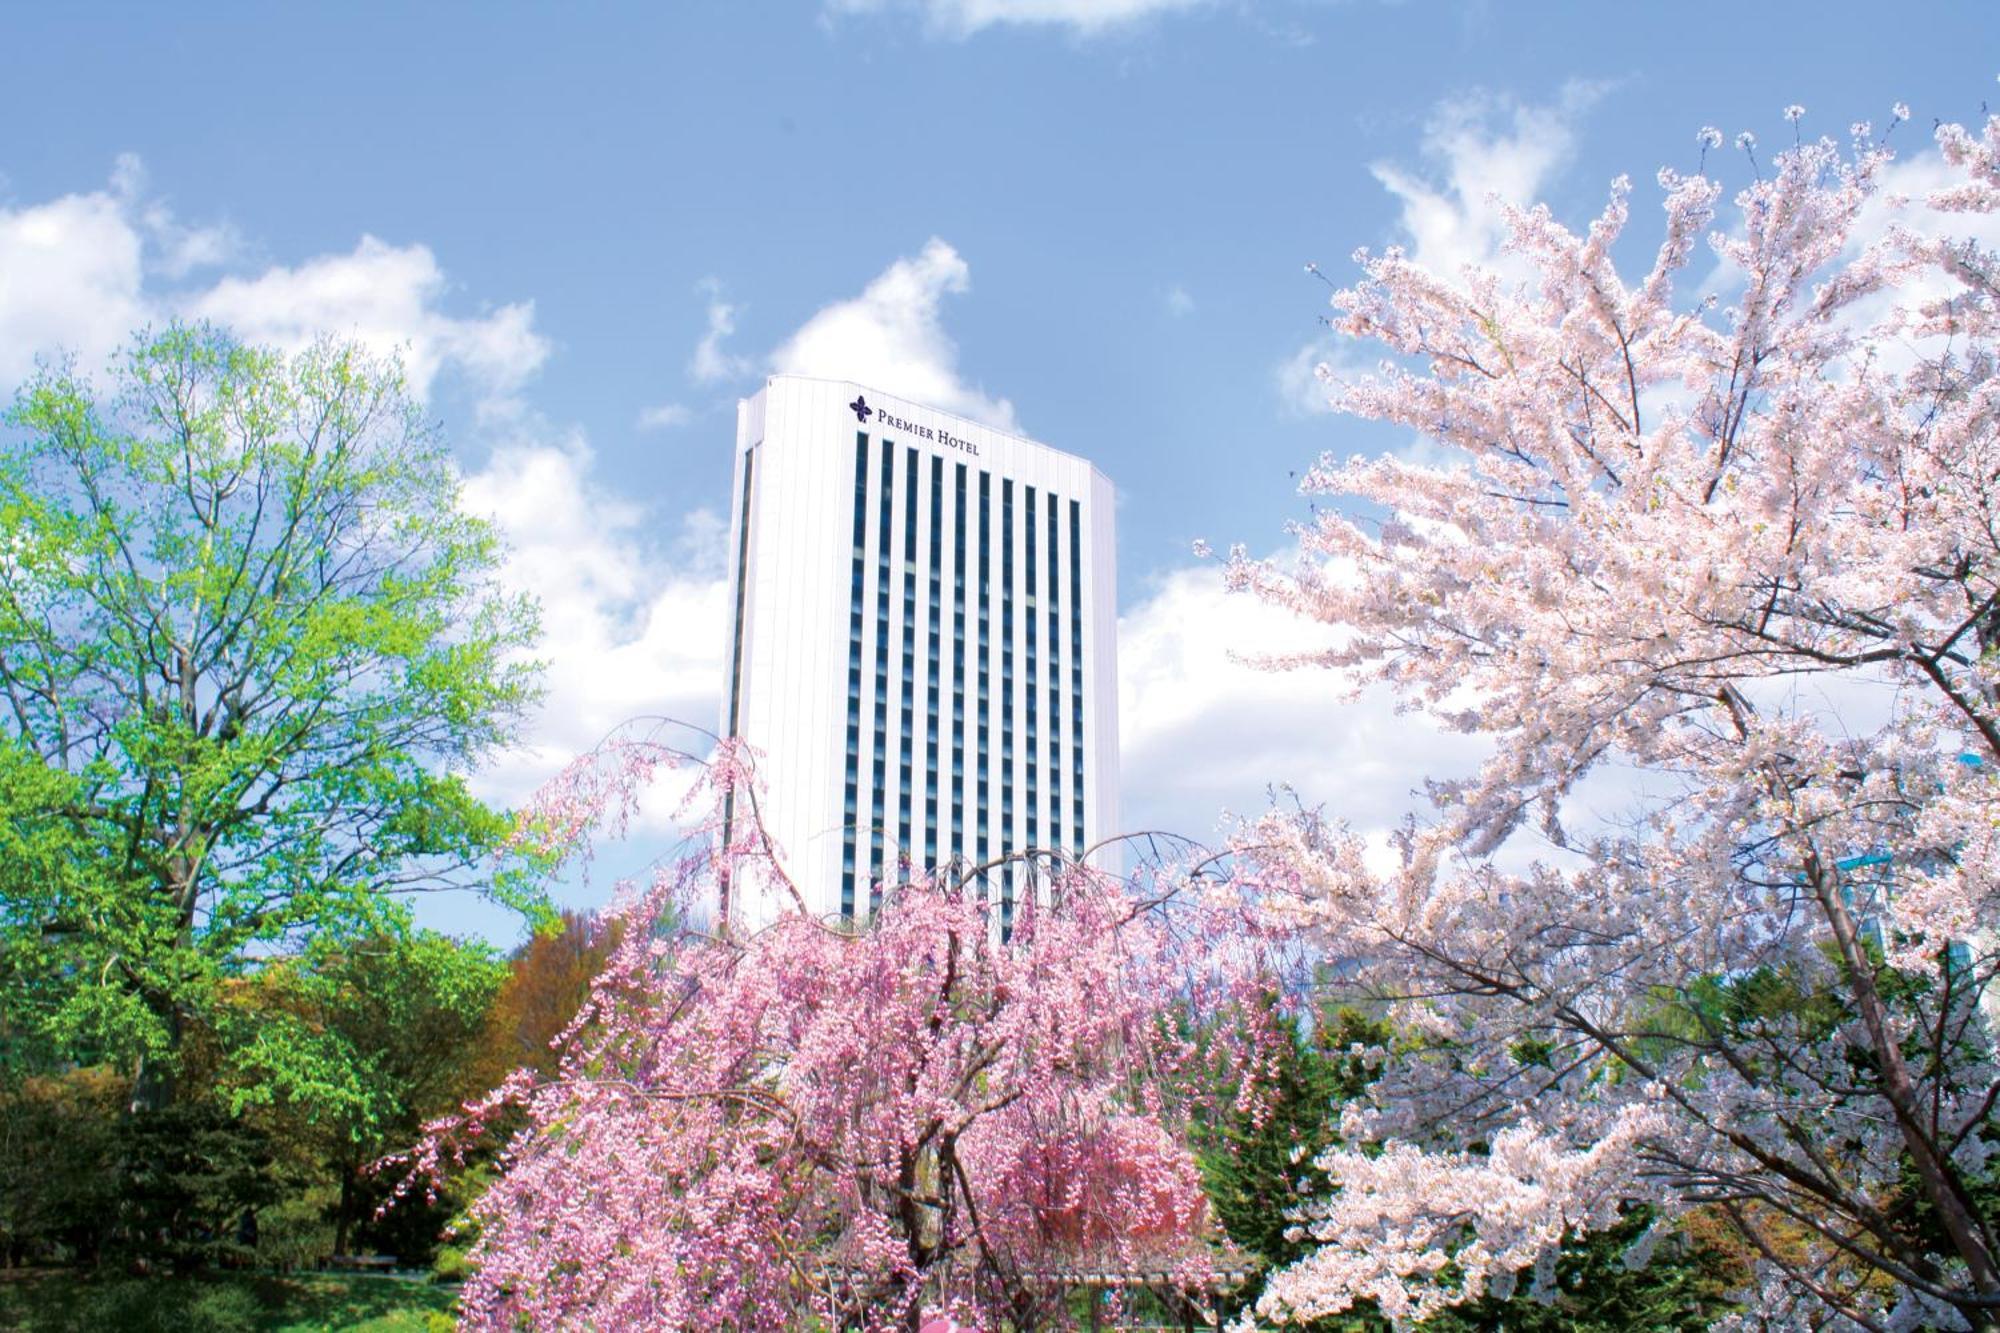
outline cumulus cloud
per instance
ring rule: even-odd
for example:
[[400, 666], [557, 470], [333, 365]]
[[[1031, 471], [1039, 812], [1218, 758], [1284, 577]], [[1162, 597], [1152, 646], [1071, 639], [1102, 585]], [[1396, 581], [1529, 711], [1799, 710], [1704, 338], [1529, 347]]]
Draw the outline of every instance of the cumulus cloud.
[[[1850, 261], [1897, 229], [1927, 239], [1947, 239], [1960, 243], [1970, 241], [1989, 249], [2000, 250], [2000, 214], [1941, 210], [1928, 203], [1933, 193], [1963, 184], [1963, 174], [1949, 165], [1934, 147], [1926, 147], [1888, 165], [1881, 173], [1879, 191], [1857, 215], [1842, 260]], [[1962, 288], [1956, 280], [1935, 269], [1901, 279], [1894, 290], [1879, 292], [1861, 300], [1842, 322], [1857, 331], [1886, 314], [1891, 304], [1913, 306], [1947, 298]], [[1879, 367], [1901, 369], [1920, 357], [1941, 354], [1945, 340], [1939, 337], [1926, 345], [1913, 341], [1900, 347], [1874, 349]], [[1719, 261], [1708, 289], [1727, 295], [1741, 290], [1743, 274]], [[1731, 219], [1732, 225], [1740, 232], [1741, 219]]]
[[117, 157], [111, 179], [112, 193], [139, 224], [151, 250], [151, 267], [169, 280], [179, 280], [200, 269], [220, 266], [236, 258], [244, 248], [242, 238], [228, 222], [199, 225], [182, 224], [164, 199], [148, 194], [148, 177], [141, 158], [127, 152]]
[[917, 255], [897, 259], [854, 298], [836, 302], [819, 310], [769, 357], [772, 371], [855, 381], [1004, 429], [1018, 430], [1012, 404], [963, 381], [957, 368], [958, 348], [941, 323], [943, 298], [970, 290], [970, 268], [948, 243], [933, 237]]
[[397, 246], [365, 234], [352, 252], [315, 257], [294, 267], [274, 266], [250, 277], [229, 276], [181, 304], [181, 313], [226, 324], [249, 341], [295, 350], [326, 334], [358, 342], [376, 353], [401, 355], [413, 392], [427, 397], [439, 372], [449, 366], [465, 374], [484, 400], [507, 403], [546, 360], [549, 345], [533, 328], [533, 302], [510, 303], [474, 316], [447, 314], [442, 302], [449, 290], [444, 270], [425, 244]]
[[691, 410], [681, 403], [666, 403], [642, 409], [636, 423], [639, 429], [650, 431], [678, 428], [688, 423], [692, 418]]
[[352, 251], [190, 285], [191, 275], [239, 260], [245, 246], [229, 225], [184, 225], [163, 201], [148, 194], [145, 170], [138, 157], [121, 155], [105, 188], [0, 211], [0, 386], [10, 388], [27, 376], [36, 359], [74, 354], [84, 371], [95, 371], [138, 329], [176, 316], [226, 323], [247, 339], [295, 350], [321, 334], [357, 340], [374, 351], [401, 355], [416, 394], [428, 396], [438, 375], [448, 369], [462, 373], [482, 402], [506, 404], [547, 359], [548, 343], [534, 330], [532, 303], [521, 302], [466, 316], [446, 311], [449, 284], [433, 253], [423, 245], [396, 246], [366, 235]]
[[1373, 372], [1380, 366], [1382, 349], [1334, 336], [1329, 332], [1307, 343], [1276, 367], [1273, 375], [1282, 414], [1294, 418], [1335, 413], [1334, 398], [1340, 388]]
[[995, 25], [1063, 28], [1088, 37], [1132, 25], [1157, 16], [1207, 7], [1213, 0], [827, 0], [829, 13], [871, 13], [912, 10], [919, 12], [931, 33], [961, 40]]
[[102, 364], [150, 314], [143, 296], [143, 239], [121, 200], [111, 192], [92, 192], [16, 209], [0, 209], [0, 380], [10, 389], [31, 374], [37, 358], [73, 353], [87, 369]]
[[755, 367], [750, 359], [731, 354], [724, 350], [722, 341], [734, 334], [741, 307], [722, 299], [722, 287], [718, 280], [709, 277], [697, 285], [697, 291], [707, 298], [706, 327], [689, 362], [688, 373], [697, 383], [709, 383], [743, 377]]
[[1229, 594], [1215, 565], [1175, 569], [1120, 618], [1119, 641], [1122, 812], [1129, 829], [1161, 829], [1204, 839], [1214, 834], [1223, 814], [1253, 815], [1264, 809], [1275, 787], [1289, 787], [1308, 805], [1326, 804], [1330, 812], [1385, 846], [1389, 832], [1415, 808], [1424, 777], [1470, 772], [1483, 754], [1481, 741], [1442, 730], [1421, 715], [1397, 713], [1389, 695], [1373, 688], [1353, 702], [1344, 701], [1342, 683], [1326, 670], [1263, 670], [1233, 656], [1308, 652], [1327, 645], [1329, 630], [1243, 595]]
[[1438, 103], [1426, 122], [1420, 144], [1421, 167], [1385, 161], [1372, 164], [1371, 173], [1401, 204], [1400, 228], [1412, 259], [1450, 276], [1469, 265], [1509, 272], [1514, 261], [1504, 253], [1504, 208], [1535, 204], [1575, 155], [1577, 122], [1608, 91], [1604, 84], [1573, 81], [1564, 85], [1555, 103], [1536, 104], [1479, 90]]
[[[484, 467], [465, 478], [466, 507], [493, 518], [510, 539], [503, 579], [512, 589], [536, 595], [542, 606], [542, 644], [537, 654], [546, 664], [547, 697], [539, 721], [520, 748], [480, 772], [477, 788], [487, 798], [514, 803], [626, 720], [660, 716], [712, 729], [719, 710], [725, 619], [726, 524], [704, 509], [685, 516], [675, 540], [663, 548], [649, 538], [656, 520], [646, 507], [622, 498], [597, 478], [593, 453], [580, 435], [552, 441], [530, 437], [503, 444]], [[647, 809], [657, 830], [671, 826], [672, 793], [661, 793]]]

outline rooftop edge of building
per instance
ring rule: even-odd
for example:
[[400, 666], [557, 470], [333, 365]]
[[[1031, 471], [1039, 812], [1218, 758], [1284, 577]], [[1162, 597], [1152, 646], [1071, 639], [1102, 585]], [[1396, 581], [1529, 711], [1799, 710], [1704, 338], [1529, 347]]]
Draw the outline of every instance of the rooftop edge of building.
[[785, 383], [839, 385], [854, 389], [859, 397], [873, 396], [958, 423], [1031, 448], [1043, 450], [1083, 464], [1108, 486], [1116, 486], [1107, 475], [1092, 459], [1013, 430], [1001, 427], [886, 390], [873, 387], [851, 379], [790, 373], [776, 373], [765, 376], [763, 387], [738, 401], [743, 404], [763, 395], [770, 388]]

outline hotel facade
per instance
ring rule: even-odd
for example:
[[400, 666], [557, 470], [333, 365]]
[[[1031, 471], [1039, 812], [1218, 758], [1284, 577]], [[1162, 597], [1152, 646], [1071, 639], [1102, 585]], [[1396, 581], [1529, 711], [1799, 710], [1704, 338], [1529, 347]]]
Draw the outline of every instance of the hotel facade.
[[[730, 618], [721, 729], [757, 750], [761, 819], [811, 911], [824, 917], [863, 920], [879, 905], [882, 889], [925, 867], [973, 876], [1007, 919], [1033, 878], [1027, 865], [1006, 859], [1031, 851], [1080, 858], [1117, 824], [1117, 734], [1114, 503], [1111, 483], [1086, 460], [990, 427], [847, 382], [778, 375], [739, 405], [730, 548]], [[731, 905], [739, 919], [776, 910], [768, 903]]]

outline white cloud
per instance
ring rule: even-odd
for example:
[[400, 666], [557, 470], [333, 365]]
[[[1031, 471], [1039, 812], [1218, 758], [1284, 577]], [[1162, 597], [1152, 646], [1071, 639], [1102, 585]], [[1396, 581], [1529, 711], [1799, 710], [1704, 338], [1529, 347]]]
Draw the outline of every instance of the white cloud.
[[1296, 418], [1336, 413], [1333, 399], [1341, 388], [1375, 372], [1380, 367], [1383, 349], [1328, 333], [1302, 346], [1275, 369], [1274, 380], [1284, 415]]
[[1168, 313], [1177, 318], [1192, 314], [1197, 306], [1190, 293], [1182, 285], [1176, 284], [1167, 290], [1163, 298], [1164, 305]]
[[1415, 169], [1393, 162], [1374, 163], [1370, 173], [1402, 203], [1400, 225], [1411, 258], [1444, 275], [1455, 275], [1468, 264], [1509, 273], [1514, 262], [1504, 252], [1504, 207], [1525, 207], [1537, 202], [1575, 153], [1577, 122], [1607, 90], [1602, 84], [1573, 81], [1563, 87], [1555, 104], [1537, 105], [1479, 90], [1438, 103], [1425, 125], [1419, 150], [1427, 168]]
[[965, 383], [957, 370], [957, 345], [941, 326], [940, 311], [944, 297], [970, 290], [969, 265], [948, 243], [933, 237], [917, 255], [900, 258], [869, 283], [858, 297], [828, 305], [817, 312], [769, 357], [772, 371], [851, 380], [1008, 430], [1018, 429], [1012, 404]]
[[732, 355], [723, 350], [722, 341], [734, 333], [741, 307], [721, 299], [721, 285], [717, 279], [707, 278], [697, 285], [697, 291], [708, 297], [706, 312], [707, 326], [690, 360], [687, 373], [698, 383], [707, 383], [743, 377], [753, 369], [753, 364], [748, 358]]
[[[1933, 193], [1963, 184], [1964, 174], [1950, 166], [1933, 146], [1888, 165], [1881, 173], [1879, 190], [1857, 214], [1840, 262], [1849, 262], [1899, 228], [1920, 238], [1972, 242], [1989, 250], [2000, 250], [2000, 214], [1939, 210], [1928, 203]], [[1896, 306], [1913, 309], [1964, 290], [1960, 282], [1934, 267], [1919, 273], [1901, 276], [1893, 289], [1874, 293], [1848, 311], [1840, 322], [1857, 335]], [[1947, 338], [1908, 341], [1900, 346], [1871, 348], [1878, 368], [1902, 370], [1924, 357], [1943, 353]], [[1719, 261], [1710, 285], [1722, 295], [1741, 293], [1742, 272]]]
[[37, 358], [73, 353], [86, 371], [99, 367], [152, 315], [143, 294], [143, 237], [122, 199], [110, 192], [92, 192], [16, 209], [0, 209], [0, 385], [9, 391], [32, 373]]
[[464, 374], [481, 397], [491, 403], [507, 403], [546, 360], [549, 345], [533, 328], [533, 302], [515, 302], [473, 317], [454, 316], [441, 309], [449, 284], [431, 249], [421, 244], [396, 246], [365, 234], [353, 252], [315, 257], [294, 267], [274, 266], [252, 277], [228, 277], [180, 304], [181, 313], [226, 324], [247, 340], [295, 351], [323, 334], [356, 341], [380, 354], [400, 353], [413, 391], [426, 398], [438, 374], [448, 366]]
[[147, 173], [138, 155], [124, 152], [116, 159], [111, 179], [112, 193], [143, 229], [154, 255], [151, 267], [169, 280], [179, 280], [198, 269], [220, 266], [236, 258], [244, 248], [242, 239], [231, 224], [224, 223], [190, 227], [179, 222], [163, 199], [147, 196]]
[[0, 212], [0, 389], [10, 389], [29, 374], [36, 358], [73, 354], [85, 372], [94, 372], [141, 327], [178, 317], [224, 322], [247, 340], [296, 349], [322, 334], [359, 340], [377, 352], [402, 354], [415, 393], [427, 397], [438, 374], [448, 369], [462, 373], [485, 403], [504, 406], [548, 356], [547, 342], [534, 330], [532, 304], [520, 302], [468, 317], [445, 311], [449, 285], [431, 250], [421, 245], [397, 247], [365, 235], [353, 251], [193, 286], [184, 285], [190, 274], [239, 260], [245, 246], [228, 225], [184, 226], [163, 201], [148, 195], [143, 164], [129, 153], [118, 158], [107, 188]]
[[1327, 804], [1328, 811], [1381, 843], [1407, 813], [1420, 809], [1423, 778], [1471, 771], [1483, 752], [1482, 741], [1442, 730], [1419, 714], [1398, 714], [1387, 692], [1371, 688], [1354, 702], [1344, 702], [1342, 682], [1328, 671], [1310, 668], [1281, 671], [1261, 669], [1231, 656], [1307, 652], [1327, 646], [1329, 631], [1252, 597], [1226, 593], [1219, 568], [1207, 565], [1176, 569], [1120, 618], [1119, 647], [1122, 807], [1126, 827], [1161, 829], [1207, 840], [1224, 811], [1250, 816], [1264, 809], [1273, 785], [1290, 786], [1307, 805]]
[[1160, 15], [1207, 7], [1213, 0], [827, 0], [829, 12], [874, 13], [892, 9], [914, 9], [921, 12], [927, 27], [938, 35], [963, 39], [989, 27], [1002, 25], [1060, 27], [1087, 36], [1129, 26]]
[[646, 408], [640, 412], [636, 424], [640, 430], [663, 430], [677, 428], [686, 424], [692, 419], [692, 412], [684, 405], [677, 403], [666, 403]]
[[[636, 717], [665, 717], [712, 730], [718, 715], [725, 625], [726, 524], [704, 509], [684, 517], [677, 538], [663, 550], [648, 540], [657, 520], [646, 508], [618, 497], [595, 477], [593, 453], [579, 436], [552, 442], [528, 436], [500, 447], [485, 467], [465, 478], [466, 507], [492, 517], [508, 536], [510, 549], [502, 577], [511, 588], [536, 595], [542, 607], [542, 642], [536, 654], [546, 665], [546, 700], [524, 744], [482, 770], [475, 785], [482, 797], [517, 803], [574, 757], [595, 747], [611, 730]], [[647, 802], [645, 822], [657, 832], [670, 828], [675, 792], [666, 789]]]

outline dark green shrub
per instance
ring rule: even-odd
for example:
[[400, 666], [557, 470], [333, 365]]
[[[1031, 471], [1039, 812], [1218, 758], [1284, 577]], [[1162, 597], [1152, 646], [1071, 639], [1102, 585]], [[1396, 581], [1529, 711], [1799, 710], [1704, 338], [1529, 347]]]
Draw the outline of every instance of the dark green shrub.
[[212, 1264], [254, 1262], [257, 1233], [256, 1211], [278, 1197], [266, 1136], [215, 1106], [195, 1102], [137, 1113], [119, 1124], [113, 1139], [114, 1161], [118, 1163], [119, 1187], [114, 1229], [106, 1248], [120, 1260], [156, 1271], [186, 1272]]
[[471, 1267], [464, 1251], [454, 1246], [446, 1246], [439, 1249], [432, 1265], [432, 1280], [436, 1282], [462, 1282], [470, 1275]]

